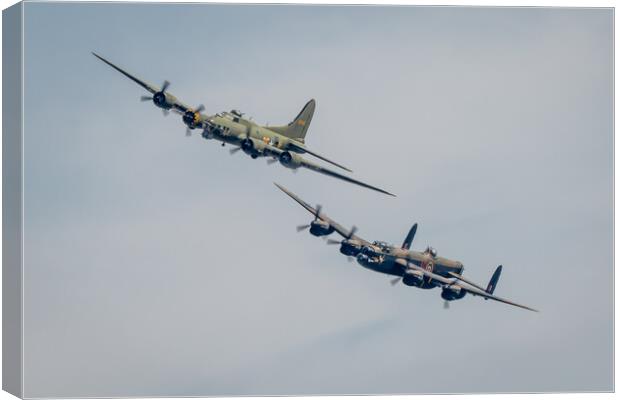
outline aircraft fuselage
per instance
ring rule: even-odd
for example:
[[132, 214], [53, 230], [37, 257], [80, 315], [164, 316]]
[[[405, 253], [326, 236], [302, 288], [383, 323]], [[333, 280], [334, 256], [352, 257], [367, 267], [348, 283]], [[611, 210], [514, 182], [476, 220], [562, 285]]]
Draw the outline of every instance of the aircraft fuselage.
[[[285, 136], [272, 131], [253, 122], [235, 115], [227, 113], [223, 113], [205, 118], [208, 125], [204, 130], [202, 134], [203, 138], [208, 139], [215, 139], [229, 144], [242, 146], [244, 140], [249, 139], [253, 141], [251, 148], [249, 146], [243, 149], [254, 156], [260, 156], [271, 155], [261, 151], [261, 145], [269, 145], [284, 151], [292, 150], [293, 151], [298, 150], [290, 148], [294, 140]], [[297, 146], [302, 146], [302, 143], [296, 143]]]
[[[464, 268], [462, 263], [442, 257], [434, 257], [427, 252], [410, 251], [395, 247], [363, 249], [357, 256], [357, 262], [362, 266], [373, 271], [398, 276], [403, 276], [406, 268], [402, 263], [394, 262], [397, 260], [406, 260], [406, 264], [414, 264], [430, 272], [446, 277], [450, 277], [449, 272], [462, 274]], [[419, 285], [414, 285], [423, 288], [431, 288], [436, 286], [427, 279], [422, 279]]]

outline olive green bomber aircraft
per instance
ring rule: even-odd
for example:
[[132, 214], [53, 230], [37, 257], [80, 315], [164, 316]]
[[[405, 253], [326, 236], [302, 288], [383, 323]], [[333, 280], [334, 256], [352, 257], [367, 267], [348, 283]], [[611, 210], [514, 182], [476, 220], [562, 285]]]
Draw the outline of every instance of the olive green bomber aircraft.
[[233, 154], [240, 150], [254, 159], [261, 157], [268, 157], [268, 164], [278, 162], [285, 167], [294, 170], [305, 168], [373, 190], [392, 196], [394, 195], [384, 190], [357, 180], [319, 165], [304, 158], [300, 154], [307, 153], [324, 161], [350, 172], [351, 170], [309, 149], [305, 144], [305, 137], [316, 107], [316, 100], [310, 100], [292, 122], [283, 126], [261, 126], [250, 120], [243, 117], [243, 113], [236, 110], [208, 115], [203, 114], [204, 109], [203, 105], [193, 108], [181, 102], [173, 95], [167, 91], [170, 84], [167, 80], [158, 88], [139, 79], [97, 54], [93, 52], [94, 56], [147, 90], [152, 96], [142, 96], [141, 101], [151, 101], [167, 115], [171, 111], [182, 115], [182, 120], [186, 127], [186, 135], [191, 136], [191, 131], [195, 129], [201, 129], [203, 138], [221, 141], [223, 147], [226, 143], [237, 146], [229, 151]]
[[359, 264], [368, 269], [397, 277], [390, 282], [394, 285], [401, 281], [406, 285], [426, 289], [438, 287], [442, 289], [441, 296], [444, 300], [444, 307], [448, 307], [450, 301], [461, 299], [467, 294], [493, 300], [525, 309], [538, 312], [534, 309], [493, 295], [501, 274], [502, 266], [498, 266], [486, 287], [477, 284], [463, 276], [464, 267], [461, 262], [437, 256], [436, 250], [428, 246], [424, 252], [414, 251], [410, 249], [417, 230], [417, 223], [413, 225], [401, 246], [395, 246], [379, 241], [370, 242], [356, 235], [357, 228], [353, 226], [350, 230], [344, 227], [321, 212], [321, 206], [312, 207], [302, 199], [279, 184], [274, 184], [313, 215], [314, 219], [309, 224], [296, 227], [298, 232], [308, 229], [311, 234], [318, 237], [330, 235], [335, 232], [342, 236], [343, 240], [328, 239], [327, 244], [340, 244], [340, 252], [349, 257], [354, 257]]

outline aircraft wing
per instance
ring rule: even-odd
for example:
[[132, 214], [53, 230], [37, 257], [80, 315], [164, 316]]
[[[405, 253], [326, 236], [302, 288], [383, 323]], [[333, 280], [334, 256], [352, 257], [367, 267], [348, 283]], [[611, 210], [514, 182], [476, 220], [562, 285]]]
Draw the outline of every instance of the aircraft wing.
[[105, 63], [136, 83], [141, 86], [152, 94], [158, 92], [158, 88], [155, 87], [141, 80], [122, 69], [104, 58], [93, 52], [91, 53], [100, 60]]
[[[335, 231], [343, 237], [347, 238], [352, 230], [346, 228], [324, 214], [320, 212], [319, 218], [324, 221], [329, 223], [333, 227]], [[282, 186], [274, 182], [275, 185], [282, 191], [294, 200], [313, 215], [316, 215], [316, 209], [296, 195], [288, 190]], [[351, 239], [360, 241], [364, 245], [368, 245], [371, 243], [364, 239], [355, 235], [351, 235]]]
[[317, 153], [310, 150], [305, 146], [300, 145], [295, 143], [290, 143], [289, 146], [300, 151], [305, 152], [313, 156], [333, 165], [345, 170], [349, 172], [353, 172], [353, 171], [346, 167], [333, 161], [332, 161], [325, 157]]
[[484, 291], [474, 287], [468, 287], [464, 285], [459, 284], [465, 291], [475, 296], [481, 296], [485, 298], [485, 299], [489, 299], [504, 303], [510, 305], [525, 309], [531, 311], [535, 312], [539, 312], [538, 310], [511, 301], [488, 293]]
[[395, 195], [382, 189], [376, 187], [354, 179], [347, 176], [323, 167], [319, 165], [309, 161], [301, 158], [300, 166], [314, 171], [319, 173], [339, 179], [348, 182], [391, 196], [396, 197]]
[[[384, 190], [349, 177], [326, 168], [307, 160], [299, 155], [297, 154], [298, 166], [306, 168], [325, 175], [329, 176], [364, 187], [385, 194], [395, 197], [395, 195]], [[268, 156], [279, 157], [284, 151], [274, 146], [268, 145], [263, 145], [263, 153]]]
[[408, 268], [419, 271], [429, 278], [439, 283], [443, 286], [456, 286], [460, 287], [467, 292], [475, 296], [480, 296], [489, 299], [535, 312], [538, 312], [538, 310], [511, 301], [491, 294], [476, 287], [466, 284], [456, 283], [456, 281], [448, 279], [440, 275], [430, 272], [423, 268], [411, 263], [407, 263], [404, 259], [399, 259], [394, 262], [404, 265], [406, 264]]
[[[148, 91], [152, 94], [158, 93], [160, 89], [132, 75], [94, 52], [91, 53], [100, 60], [119, 72], [142, 87]], [[180, 102], [176, 101], [174, 105], [183, 112], [184, 112], [190, 109], [190, 107]]]

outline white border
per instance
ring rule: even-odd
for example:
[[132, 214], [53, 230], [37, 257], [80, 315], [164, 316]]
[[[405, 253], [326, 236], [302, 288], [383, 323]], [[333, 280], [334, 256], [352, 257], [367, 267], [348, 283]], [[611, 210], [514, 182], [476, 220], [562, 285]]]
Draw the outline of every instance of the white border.
[[[451, 0], [447, 1], [435, 0], [418, 1], [410, 0], [392, 0], [388, 2], [379, 0], [340, 0], [336, 1], [322, 0], [309, 1], [305, 0], [291, 0], [287, 1], [279, 0], [262, 1], [256, 0], [229, 0], [224, 3], [308, 4], [381, 5], [415, 5], [438, 6], [529, 7], [581, 7], [592, 8], [597, 7], [616, 8], [616, 2], [608, 0], [597, 0], [585, 1], [581, 0], [569, 1], [556, 0], [526, 1], [505, 0], [501, 1], [486, 0], [477, 0], [472, 2], [461, 0]], [[511, 394], [485, 395], [477, 394], [459, 396], [469, 399], [491, 396], [496, 399], [508, 399], [513, 400], [546, 398], [555, 400], [564, 399], [595, 399], [612, 398], [616, 395], [612, 393], [559, 393], [557, 394]], [[616, 237], [615, 210], [617, 199], [615, 195], [615, 177], [618, 176], [615, 161], [615, 154], [618, 149], [615, 139], [615, 117], [617, 113], [615, 95], [618, 84], [615, 79], [616, 66], [614, 45], [614, 208], [614, 266], [615, 262]], [[444, 399], [453, 398], [454, 395], [414, 395], [403, 396], [372, 396], [381, 400]], [[24, 184], [23, 168], [24, 158], [23, 133], [25, 119], [24, 99], [22, 95], [22, 189]], [[149, 2], [174, 3], [200, 3], [196, 1], [156, 0], [133, 0], [132, 3]], [[24, 64], [24, 6], [22, 12], [22, 68]], [[22, 190], [22, 235], [21, 252], [23, 263], [24, 251], [23, 241], [24, 237], [23, 224], [24, 219], [23, 194]], [[24, 365], [23, 358], [24, 344], [22, 336], [22, 393], [24, 393]], [[615, 327], [615, 310], [617, 309], [614, 288], [614, 353], [617, 331]], [[13, 0], [1, 0], [2, 8], [6, 8], [18, 2]], [[23, 333], [24, 326], [23, 321], [23, 292], [24, 272], [22, 267], [22, 319], [21, 324]], [[312, 399], [323, 400], [333, 399], [338, 396], [313, 396]], [[5, 392], [0, 392], [0, 400], [10, 399], [14, 397]], [[361, 400], [369, 396], [346, 396], [352, 400]], [[614, 16], [614, 44], [618, 42], [618, 35], [615, 29], [615, 14]], [[615, 367], [618, 355], [614, 354], [614, 378], [618, 377]], [[618, 277], [614, 272], [614, 284], [618, 283]], [[122, 0], [109, 0], [105, 2], [125, 2]], [[245, 397], [249, 399], [261, 399], [265, 397]], [[24, 78], [22, 74], [22, 94], [24, 87]], [[1, 36], [1, 18], [0, 20], [0, 40]], [[1, 53], [0, 55], [0, 72], [1, 68]], [[2, 168], [0, 162], [0, 173]], [[0, 240], [0, 250], [2, 245]]]

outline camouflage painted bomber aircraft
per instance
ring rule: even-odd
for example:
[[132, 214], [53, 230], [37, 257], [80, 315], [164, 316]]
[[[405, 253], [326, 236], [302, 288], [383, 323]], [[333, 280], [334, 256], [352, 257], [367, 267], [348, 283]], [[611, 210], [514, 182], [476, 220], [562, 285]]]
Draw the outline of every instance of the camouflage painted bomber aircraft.
[[467, 293], [529, 310], [538, 312], [534, 309], [493, 295], [503, 267], [499, 265], [485, 288], [471, 281], [463, 276], [464, 265], [460, 262], [437, 256], [436, 250], [429, 247], [423, 252], [409, 250], [417, 230], [417, 223], [413, 225], [400, 247], [378, 241], [370, 242], [354, 234], [357, 229], [354, 225], [350, 230], [345, 228], [321, 212], [321, 205], [314, 208], [287, 189], [276, 183], [277, 187], [293, 199], [313, 215], [314, 219], [309, 224], [296, 227], [299, 232], [309, 228], [310, 233], [315, 236], [325, 236], [335, 232], [342, 236], [343, 240], [328, 239], [327, 244], [339, 244], [341, 253], [350, 257], [356, 257], [357, 262], [364, 267], [377, 272], [397, 276], [390, 282], [394, 285], [401, 281], [406, 285], [426, 289], [438, 287], [442, 288], [441, 297], [445, 300], [444, 307], [448, 307], [450, 301], [462, 299]]
[[251, 120], [244, 118], [242, 113], [236, 110], [229, 112], [222, 112], [211, 116], [201, 113], [204, 109], [203, 105], [193, 108], [181, 102], [167, 90], [169, 86], [169, 81], [164, 81], [162, 87], [158, 88], [143, 81], [130, 74], [97, 54], [93, 52], [94, 56], [141, 86], [149, 92], [152, 96], [142, 96], [141, 101], [151, 101], [158, 107], [162, 109], [165, 115], [172, 111], [182, 115], [182, 120], [187, 127], [186, 135], [190, 137], [192, 129], [202, 129], [202, 138], [207, 139], [215, 139], [221, 141], [223, 146], [228, 143], [239, 147], [231, 149], [231, 155], [240, 150], [255, 159], [259, 157], [270, 157], [268, 163], [280, 162], [283, 166], [295, 170], [302, 167], [392, 196], [394, 195], [384, 190], [354, 179], [321, 166], [303, 158], [300, 154], [307, 153], [331, 164], [350, 172], [351, 170], [308, 149], [305, 144], [305, 137], [314, 113], [316, 104], [314, 100], [310, 100], [292, 122], [284, 126], [260, 126]]

